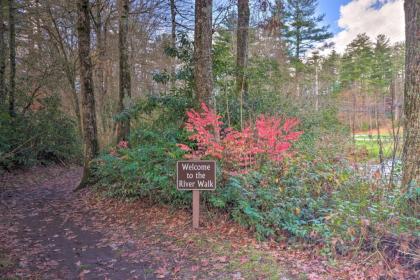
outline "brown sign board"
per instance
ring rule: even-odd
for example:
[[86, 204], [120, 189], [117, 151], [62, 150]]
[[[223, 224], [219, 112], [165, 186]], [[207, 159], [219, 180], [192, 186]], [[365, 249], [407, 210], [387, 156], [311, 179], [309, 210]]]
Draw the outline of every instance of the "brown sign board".
[[177, 161], [177, 190], [215, 190], [216, 186], [216, 162], [209, 160], [187, 160], [183, 161]]

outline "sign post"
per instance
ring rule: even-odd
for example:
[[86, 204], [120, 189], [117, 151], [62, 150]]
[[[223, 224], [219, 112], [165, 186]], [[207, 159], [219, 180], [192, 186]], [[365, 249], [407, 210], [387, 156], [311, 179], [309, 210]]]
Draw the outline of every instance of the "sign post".
[[200, 203], [200, 191], [198, 190], [194, 190], [192, 191], [193, 193], [192, 205], [193, 211], [193, 228], [198, 228], [199, 226], [199, 221]]
[[193, 160], [189, 161], [177, 161], [177, 190], [192, 190], [193, 194], [192, 208], [193, 210], [193, 228], [199, 228], [199, 219], [200, 197], [200, 190], [215, 190], [216, 186], [216, 165], [215, 161], [203, 160]]

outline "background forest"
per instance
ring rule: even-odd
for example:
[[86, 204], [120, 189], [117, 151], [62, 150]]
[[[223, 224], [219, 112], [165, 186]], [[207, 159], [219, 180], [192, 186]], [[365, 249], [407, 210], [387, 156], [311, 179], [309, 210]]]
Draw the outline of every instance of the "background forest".
[[[257, 238], [321, 244], [321, 254], [331, 257], [354, 254], [362, 250], [383, 252], [386, 258], [397, 259], [406, 267], [418, 267], [418, 233], [419, 167], [413, 164], [409, 178], [402, 173], [404, 121], [405, 42], [393, 43], [383, 34], [372, 38], [363, 33], [354, 38], [342, 54], [327, 40], [333, 36], [316, 11], [317, 0], [204, 0], [117, 0], [68, 1], [56, 0], [0, 0], [0, 172], [42, 164], [84, 164], [86, 172], [79, 187], [92, 186], [104, 195], [130, 200], [139, 199], [180, 208], [190, 208], [192, 193], [177, 191], [175, 187], [175, 162], [184, 158], [216, 159], [218, 163], [218, 186], [216, 192], [202, 192], [207, 211], [222, 212], [253, 232]], [[418, 140], [414, 140], [411, 157], [419, 157]]]

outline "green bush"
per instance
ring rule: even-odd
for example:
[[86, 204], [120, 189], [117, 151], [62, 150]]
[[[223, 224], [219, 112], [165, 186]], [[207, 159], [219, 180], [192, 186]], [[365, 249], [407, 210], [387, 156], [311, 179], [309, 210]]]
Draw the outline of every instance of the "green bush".
[[254, 229], [260, 239], [275, 235], [280, 231], [286, 231], [292, 236], [309, 239], [313, 230], [323, 222], [323, 218], [329, 213], [328, 204], [328, 195], [320, 190], [325, 182], [339, 180], [335, 178], [331, 178], [329, 174], [330, 170], [322, 170], [330, 167], [309, 164], [304, 169], [297, 166], [293, 163], [288, 171], [284, 173], [270, 167], [262, 168], [261, 173], [255, 172], [238, 177], [231, 177], [225, 186], [217, 190], [210, 201], [214, 207], [227, 209], [231, 214], [234, 220], [243, 225]]
[[279, 231], [286, 232], [290, 235], [313, 242], [322, 242], [330, 245], [333, 240], [338, 240], [350, 246], [361, 245], [364, 241], [375, 239], [378, 234], [397, 234], [406, 233], [418, 236], [419, 232], [415, 230], [420, 221], [415, 216], [414, 210], [407, 206], [419, 200], [419, 189], [414, 189], [405, 194], [397, 187], [389, 189], [381, 185], [376, 185], [367, 179], [354, 174], [354, 170], [346, 167], [346, 163], [327, 163], [320, 161], [308, 161], [301, 158], [287, 164], [287, 170], [282, 173], [268, 168], [242, 176], [229, 178], [226, 184], [220, 188], [210, 197], [209, 201], [213, 207], [223, 209], [229, 213], [235, 221], [254, 230], [258, 238], [275, 237]]
[[394, 186], [391, 188], [381, 184], [377, 185], [361, 178], [353, 178], [353, 180], [347, 182], [339, 189], [333, 192], [331, 196], [331, 204], [333, 209], [328, 217], [326, 224], [332, 234], [333, 235], [345, 241], [355, 241], [362, 242], [376, 236], [387, 234], [396, 234], [407, 233], [419, 236], [418, 226], [420, 221], [416, 216], [415, 209], [408, 206], [418, 202], [420, 197], [418, 189], [414, 188], [406, 193], [400, 187]]
[[189, 203], [188, 199], [191, 195], [187, 192], [180, 192], [176, 190], [175, 171], [176, 161], [181, 158], [183, 152], [176, 146], [177, 130], [167, 131], [163, 134], [157, 132], [144, 129], [138, 129], [132, 135], [130, 143], [132, 143], [130, 148], [118, 148], [110, 153], [106, 152], [95, 161], [93, 167], [96, 186], [105, 190], [107, 195], [126, 199], [147, 198], [156, 203], [165, 203], [174, 205], [180, 207], [186, 207]]
[[7, 169], [29, 166], [37, 164], [46, 164], [52, 162], [70, 161], [79, 162], [81, 158], [81, 143], [77, 131], [75, 122], [68, 116], [61, 112], [58, 108], [58, 101], [54, 98], [48, 98], [43, 100], [44, 108], [35, 112], [29, 111], [25, 114], [18, 114], [14, 117], [10, 117], [6, 109], [0, 109], [0, 168]]

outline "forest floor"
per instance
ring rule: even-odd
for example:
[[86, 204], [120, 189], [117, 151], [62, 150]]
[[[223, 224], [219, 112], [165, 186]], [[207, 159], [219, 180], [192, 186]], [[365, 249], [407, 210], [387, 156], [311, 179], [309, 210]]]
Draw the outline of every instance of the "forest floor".
[[176, 210], [160, 205], [152, 206], [142, 202], [125, 202], [101, 197], [98, 193], [87, 190], [76, 193], [72, 191], [80, 179], [82, 168], [75, 166], [50, 166], [6, 173], [0, 176], [0, 279], [283, 279], [363, 279], [371, 273], [378, 275], [383, 266], [365, 261], [333, 261], [321, 256], [314, 248], [288, 244], [286, 240], [282, 242], [259, 242], [248, 232], [229, 220], [226, 216], [203, 211], [201, 229], [191, 230], [191, 213], [186, 210]]

